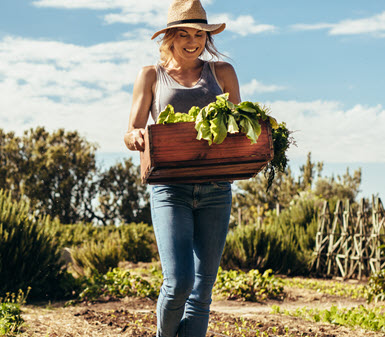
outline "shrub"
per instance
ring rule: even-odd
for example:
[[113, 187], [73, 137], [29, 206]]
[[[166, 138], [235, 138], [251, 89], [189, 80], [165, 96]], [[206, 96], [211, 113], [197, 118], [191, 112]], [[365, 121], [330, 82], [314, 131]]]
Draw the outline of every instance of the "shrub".
[[279, 280], [274, 277], [271, 270], [267, 270], [262, 274], [257, 270], [251, 270], [247, 273], [240, 271], [232, 270], [228, 271], [224, 271], [220, 268], [218, 272], [218, 276], [213, 291], [213, 293], [217, 295], [225, 295], [229, 299], [241, 299], [247, 301], [259, 302], [269, 298], [276, 298], [283, 297], [283, 286], [279, 284]]
[[385, 299], [385, 268], [378, 273], [370, 277], [367, 287], [367, 299], [369, 303], [373, 301], [377, 302], [378, 301], [384, 301]]
[[228, 234], [221, 264], [224, 269], [242, 269], [246, 270], [253, 269], [258, 269], [262, 271], [270, 269], [276, 272], [286, 273], [299, 272], [302, 268], [303, 262], [298, 254], [295, 246], [291, 245], [289, 240], [285, 240], [278, 234], [260, 229], [253, 225], [249, 225], [239, 227], [233, 230]]
[[54, 238], [50, 235], [46, 229], [51, 221], [49, 217], [36, 217], [31, 215], [28, 203], [22, 200], [18, 201], [13, 201], [9, 193], [0, 190], [0, 296], [8, 292], [15, 292], [21, 289], [26, 290], [30, 285], [31, 289], [31, 297], [40, 297], [57, 292], [57, 277], [60, 273], [59, 253]]
[[79, 275], [84, 275], [89, 276], [95, 273], [104, 274], [109, 270], [118, 266], [119, 261], [144, 262], [149, 262], [156, 257], [156, 251], [155, 240], [152, 228], [145, 224], [136, 224], [132, 223], [119, 226], [119, 227], [114, 226], [98, 227], [85, 225], [86, 236], [78, 229], [81, 229], [81, 224], [66, 227], [62, 232], [64, 239], [62, 242], [71, 243], [78, 243], [84, 241], [81, 245], [71, 247], [71, 255], [74, 262], [73, 271]]
[[27, 297], [30, 290], [29, 288], [26, 294], [21, 290], [19, 290], [18, 294], [12, 293], [7, 293], [4, 299], [0, 297], [0, 336], [12, 336], [18, 333], [23, 325], [24, 321], [21, 316], [21, 311], [20, 306], [25, 303]]
[[[66, 247], [79, 246], [92, 239], [97, 239], [103, 227], [96, 226], [91, 223], [64, 224], [56, 222], [51, 225], [50, 231], [55, 237], [57, 241], [59, 246], [62, 248]], [[108, 235], [105, 236], [108, 237]]]
[[255, 269], [264, 270], [271, 269], [275, 272], [290, 274], [307, 274], [311, 266], [312, 254], [314, 248], [317, 225], [317, 200], [304, 193], [297, 198], [293, 199], [290, 206], [282, 211], [279, 216], [275, 215], [272, 211], [260, 229], [253, 225], [239, 226], [229, 231], [222, 260], [222, 267], [225, 269], [235, 268], [236, 269]]
[[107, 273], [109, 269], [117, 267], [122, 255], [120, 246], [116, 244], [115, 240], [112, 238], [101, 242], [92, 241], [86, 242], [82, 247], [75, 247], [71, 249], [71, 254], [74, 264], [72, 267], [75, 272], [80, 275], [90, 277], [96, 273], [103, 274]]
[[138, 261], [145, 262], [149, 262], [153, 260], [151, 259], [157, 258], [157, 250], [155, 242], [155, 238], [154, 233], [152, 228], [145, 224], [139, 223], [141, 224], [129, 224], [120, 226], [119, 230], [122, 247], [122, 252], [125, 260], [137, 263]]
[[150, 282], [137, 275], [133, 275], [127, 270], [122, 270], [118, 268], [115, 268], [103, 275], [99, 274], [95, 274], [86, 281], [87, 285], [86, 286], [79, 296], [78, 301], [95, 301], [102, 297], [113, 298], [119, 298], [135, 296], [136, 297], [146, 297], [154, 299], [159, 296], [160, 280], [156, 278]]

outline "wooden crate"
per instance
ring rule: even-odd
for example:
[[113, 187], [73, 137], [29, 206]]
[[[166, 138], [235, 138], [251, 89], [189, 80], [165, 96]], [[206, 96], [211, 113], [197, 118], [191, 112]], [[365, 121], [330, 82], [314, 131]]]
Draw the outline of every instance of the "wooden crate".
[[155, 184], [178, 183], [197, 183], [202, 182], [247, 179], [254, 176], [264, 168], [273, 157], [273, 147], [270, 123], [266, 120], [260, 122], [262, 131], [256, 144], [251, 144], [250, 140], [242, 133], [228, 134], [223, 143], [209, 146], [207, 140], [196, 140], [197, 133], [194, 127], [195, 123], [191, 122], [162, 125], [149, 125], [144, 135], [145, 149], [140, 155], [141, 159], [141, 175], [142, 183]]

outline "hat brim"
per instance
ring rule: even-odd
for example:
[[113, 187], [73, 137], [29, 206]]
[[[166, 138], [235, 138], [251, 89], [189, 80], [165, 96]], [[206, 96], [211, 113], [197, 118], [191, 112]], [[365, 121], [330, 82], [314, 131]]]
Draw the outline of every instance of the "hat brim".
[[166, 32], [168, 29], [182, 27], [192, 28], [209, 32], [213, 35], [221, 32], [225, 29], [226, 25], [225, 23], [217, 24], [212, 24], [192, 23], [185, 23], [183, 24], [178, 24], [170, 26], [159, 31], [154, 34], [151, 39], [155, 38], [159, 35]]

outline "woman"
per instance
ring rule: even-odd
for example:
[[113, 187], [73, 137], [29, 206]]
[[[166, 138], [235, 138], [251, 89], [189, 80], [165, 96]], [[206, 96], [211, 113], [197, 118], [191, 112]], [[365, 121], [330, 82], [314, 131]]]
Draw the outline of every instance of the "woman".
[[[209, 183], [198, 184], [154, 185], [151, 192], [151, 205], [152, 219], [164, 278], [157, 304], [157, 337], [205, 337], [207, 329], [212, 290], [216, 277], [227, 234], [231, 204], [231, 186], [229, 182]], [[216, 96], [225, 92], [229, 93], [229, 100], [236, 104], [241, 102], [237, 77], [232, 66], [225, 62], [205, 62], [200, 57], [205, 51], [217, 58], [219, 53], [215, 49], [211, 36], [224, 30], [225, 24], [207, 24], [206, 14], [199, 0], [174, 0], [169, 9], [167, 28], [155, 33], [152, 39], [165, 32], [160, 49], [160, 65], [143, 67], [135, 82], [128, 130], [125, 136], [126, 147], [131, 150], [143, 151], [145, 146], [143, 136], [150, 110], [154, 120], [169, 103], [179, 112], [188, 112], [191, 106], [203, 107], [216, 100]]]

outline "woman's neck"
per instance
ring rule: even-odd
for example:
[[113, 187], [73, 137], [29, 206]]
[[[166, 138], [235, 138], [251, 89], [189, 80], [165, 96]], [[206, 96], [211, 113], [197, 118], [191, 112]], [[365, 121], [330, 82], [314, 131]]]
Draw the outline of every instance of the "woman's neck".
[[203, 63], [203, 61], [199, 59], [191, 60], [193, 61], [180, 60], [173, 58], [168, 65], [167, 68], [176, 70], [181, 71], [192, 71], [196, 69], [201, 67]]
[[175, 81], [184, 86], [189, 87], [195, 86], [200, 79], [204, 62], [200, 59], [196, 59], [191, 62], [184, 61], [183, 63], [176, 60], [173, 58], [169, 64], [166, 68], [167, 72]]

